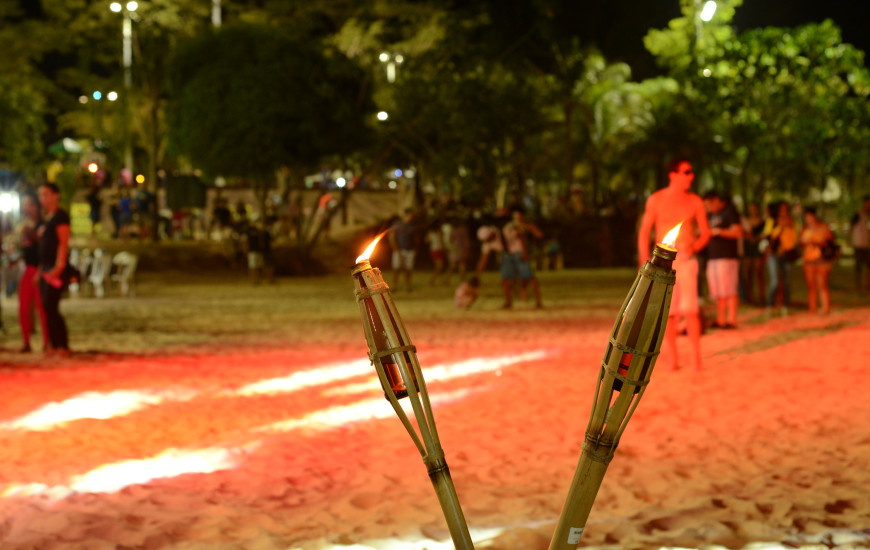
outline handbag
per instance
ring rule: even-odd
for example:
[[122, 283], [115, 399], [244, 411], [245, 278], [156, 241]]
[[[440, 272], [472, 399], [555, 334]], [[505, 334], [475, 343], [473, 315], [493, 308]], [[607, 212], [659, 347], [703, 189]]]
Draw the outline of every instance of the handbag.
[[800, 251], [796, 246], [783, 252], [781, 255], [785, 260], [791, 263], [795, 262], [802, 256]]
[[60, 276], [64, 287], [68, 287], [72, 283], [76, 283], [81, 281], [81, 273], [79, 269], [67, 262]]
[[821, 246], [822, 259], [829, 261], [834, 261], [840, 258], [840, 247], [834, 239], [829, 239]]

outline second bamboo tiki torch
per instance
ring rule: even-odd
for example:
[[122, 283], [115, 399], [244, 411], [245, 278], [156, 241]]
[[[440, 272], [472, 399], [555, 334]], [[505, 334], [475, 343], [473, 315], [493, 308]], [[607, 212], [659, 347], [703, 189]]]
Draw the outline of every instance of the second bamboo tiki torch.
[[569, 492], [550, 545], [550, 550], [572, 550], [577, 548], [595, 499], [620, 438], [637, 406], [650, 379], [661, 345], [668, 319], [669, 308], [676, 274], [672, 267], [676, 254], [675, 241], [680, 228], [679, 224], [655, 247], [652, 259], [641, 268], [627, 296], [614, 324], [598, 375], [592, 410], [582, 446], [582, 451]]
[[[355, 286], [355, 292], [363, 323], [370, 358], [383, 388], [385, 397], [389, 401], [420, 453], [434, 487], [456, 549], [461, 550], [473, 550], [473, 544], [454, 487], [437, 432], [428, 394], [414, 347], [379, 269], [372, 267], [369, 258], [381, 236], [377, 237], [357, 260], [352, 272]], [[400, 398], [409, 400], [416, 422], [416, 430], [400, 403]]]

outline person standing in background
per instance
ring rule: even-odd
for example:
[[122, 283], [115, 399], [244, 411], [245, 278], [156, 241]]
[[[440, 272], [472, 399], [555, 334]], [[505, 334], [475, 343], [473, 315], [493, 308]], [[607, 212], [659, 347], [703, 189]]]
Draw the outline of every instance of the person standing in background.
[[19, 322], [21, 329], [23, 344], [20, 352], [27, 353], [31, 351], [30, 339], [33, 326], [33, 310], [39, 315], [43, 340], [43, 351], [49, 350], [50, 346], [46, 316], [42, 303], [37, 274], [39, 269], [39, 252], [38, 233], [42, 226], [42, 221], [36, 196], [31, 190], [22, 195], [21, 209], [23, 218], [18, 230], [20, 246], [25, 268], [20, 278], [18, 291], [19, 307]]
[[439, 283], [445, 267], [445, 256], [443, 235], [440, 222], [436, 220], [430, 223], [425, 236], [425, 240], [429, 248], [431, 258], [433, 262], [433, 272], [429, 282], [430, 286], [435, 286]]
[[[96, 237], [96, 232], [97, 226], [100, 222], [101, 218], [102, 199], [100, 198], [101, 190], [99, 185], [91, 182], [87, 196], [87, 200], [89, 205], [89, 217], [91, 224], [91, 238]], [[36, 200], [35, 195], [34, 195], [32, 200]]]
[[776, 302], [780, 286], [782, 290], [782, 314], [787, 315], [790, 304], [790, 274], [791, 266], [800, 256], [798, 245], [798, 236], [788, 203], [783, 201], [777, 205], [775, 223], [769, 235], [769, 253], [767, 262], [769, 279], [766, 311], [769, 316]]
[[738, 304], [739, 263], [738, 252], [738, 242], [743, 234], [740, 224], [739, 214], [731, 203], [725, 201], [716, 191], [709, 191], [704, 196], [703, 202], [707, 211], [711, 237], [707, 245], [708, 257], [706, 273], [710, 295], [716, 302], [716, 321], [713, 327], [729, 329], [736, 328], [736, 319]]
[[388, 237], [392, 250], [392, 266], [394, 274], [394, 283], [397, 288], [404, 275], [405, 291], [412, 292], [412, 278], [415, 262], [416, 251], [419, 243], [419, 239], [417, 227], [414, 221], [414, 211], [409, 208], [404, 211], [403, 216], [394, 223]]
[[39, 270], [37, 274], [39, 280], [40, 292], [45, 313], [51, 347], [50, 353], [62, 356], [69, 356], [69, 351], [67, 327], [59, 309], [63, 288], [63, 276], [68, 260], [70, 229], [70, 218], [67, 212], [59, 207], [60, 191], [56, 184], [44, 183], [39, 188], [39, 201], [42, 205], [44, 213], [44, 223], [39, 231]]
[[864, 195], [861, 209], [855, 214], [851, 221], [850, 233], [851, 237], [851, 243], [854, 249], [855, 271], [855, 285], [856, 291], [865, 295], [870, 287], [870, 228], [868, 228], [870, 213], [870, 195]]
[[702, 330], [698, 297], [698, 263], [696, 255], [705, 248], [710, 237], [710, 232], [703, 202], [699, 196], [690, 190], [695, 177], [692, 164], [685, 159], [677, 158], [668, 164], [669, 185], [651, 195], [647, 200], [638, 235], [638, 259], [640, 267], [651, 258], [650, 234], [654, 231], [656, 242], [661, 242], [669, 230], [682, 223], [676, 242], [677, 256], [673, 266], [676, 272], [676, 283], [673, 289], [669, 314], [670, 320], [667, 325], [662, 347], [662, 357], [673, 371], [679, 368], [676, 339], [677, 317], [685, 317], [687, 332], [692, 349], [691, 366], [697, 370], [701, 369], [700, 335]]
[[460, 281], [465, 281], [467, 266], [471, 250], [471, 238], [466, 220], [462, 219], [458, 213], [449, 219], [450, 228], [449, 235], [446, 236], [445, 244], [448, 250], [447, 258], [448, 262], [446, 273], [448, 284], [454, 271], [458, 272]]
[[493, 219], [486, 219], [483, 224], [478, 229], [476, 235], [481, 244], [481, 253], [475, 271], [475, 275], [480, 277], [486, 269], [490, 256], [495, 256], [497, 265], [501, 264], [501, 255], [504, 251], [504, 247], [500, 230]]
[[539, 285], [531, 266], [529, 237], [543, 238], [543, 234], [535, 224], [526, 221], [521, 207], [515, 205], [511, 210], [512, 219], [502, 229], [504, 248], [501, 264], [501, 276], [504, 298], [503, 310], [512, 308], [513, 287], [515, 278], [520, 280], [522, 298], [526, 297], [526, 289], [530, 283], [535, 300], [535, 308], [543, 308]]
[[834, 236], [829, 226], [819, 219], [814, 208], [806, 208], [803, 213], [804, 221], [804, 227], [800, 235], [800, 242], [803, 249], [802, 254], [804, 275], [807, 286], [807, 298], [809, 313], [815, 313], [818, 308], [818, 302], [821, 301], [821, 314], [828, 314], [830, 310], [830, 297], [829, 278], [832, 267], [832, 260], [824, 256], [823, 249], [825, 244], [834, 240]]
[[765, 292], [764, 277], [764, 260], [761, 242], [764, 236], [765, 221], [761, 214], [761, 209], [758, 203], [749, 203], [746, 214], [743, 220], [744, 243], [741, 270], [744, 291], [747, 303], [761, 305], [764, 299]]

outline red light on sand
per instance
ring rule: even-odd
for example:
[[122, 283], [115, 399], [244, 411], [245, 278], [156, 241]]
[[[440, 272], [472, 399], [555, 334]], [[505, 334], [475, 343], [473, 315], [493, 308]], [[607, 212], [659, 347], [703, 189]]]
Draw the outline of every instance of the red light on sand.
[[667, 233], [661, 244], [662, 244], [670, 248], [675, 249], [675, 243], [680, 229], [683, 223], [681, 222]]
[[356, 258], [356, 263], [369, 260], [369, 259], [375, 248], [380, 239], [387, 233], [383, 232], [374, 239], [360, 256]]

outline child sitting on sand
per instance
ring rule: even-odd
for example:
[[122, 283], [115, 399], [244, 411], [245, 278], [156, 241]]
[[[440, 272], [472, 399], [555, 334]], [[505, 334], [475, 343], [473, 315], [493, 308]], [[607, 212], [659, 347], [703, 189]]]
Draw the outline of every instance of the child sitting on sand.
[[469, 309], [476, 300], [479, 292], [479, 280], [477, 276], [473, 276], [467, 281], [462, 281], [457, 288], [455, 292], [455, 307], [460, 308]]

